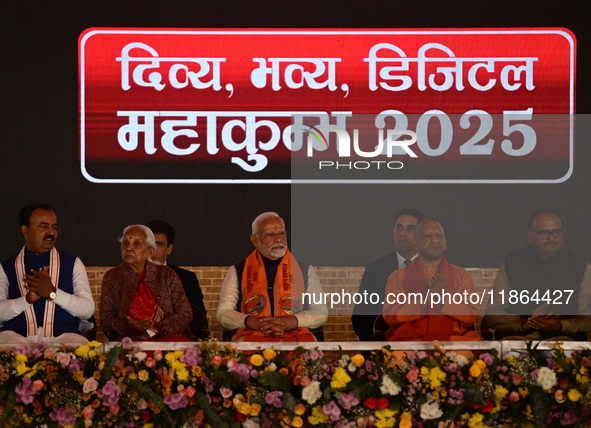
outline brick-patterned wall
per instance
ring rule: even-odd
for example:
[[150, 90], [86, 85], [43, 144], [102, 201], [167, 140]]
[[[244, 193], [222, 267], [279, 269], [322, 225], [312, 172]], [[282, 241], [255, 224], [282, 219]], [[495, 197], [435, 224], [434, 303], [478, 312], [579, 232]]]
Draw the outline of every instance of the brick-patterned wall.
[[[215, 319], [215, 311], [218, 302], [221, 285], [229, 267], [184, 267], [197, 274], [203, 293], [213, 338], [222, 339], [221, 330]], [[357, 291], [364, 269], [363, 267], [315, 267], [323, 287], [325, 293], [347, 293], [352, 294]], [[357, 340], [350, 319], [353, 305], [341, 304], [329, 310], [328, 322], [324, 325], [325, 341], [338, 341]], [[86, 267], [96, 305], [95, 318], [99, 321], [100, 290], [103, 275], [111, 267]], [[475, 285], [478, 292], [491, 287], [497, 272], [497, 268], [467, 269], [474, 279]], [[99, 325], [99, 331], [97, 335], [97, 340], [106, 340]], [[485, 310], [483, 305], [481, 311]]]

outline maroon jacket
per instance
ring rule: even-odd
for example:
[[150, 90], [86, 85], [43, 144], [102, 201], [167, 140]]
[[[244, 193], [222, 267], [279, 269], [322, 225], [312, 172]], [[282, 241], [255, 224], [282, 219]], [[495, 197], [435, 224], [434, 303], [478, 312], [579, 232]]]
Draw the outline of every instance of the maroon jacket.
[[[136, 293], [140, 278], [140, 274], [136, 273], [130, 266], [124, 263], [106, 272], [102, 282], [100, 309], [101, 326], [109, 338], [113, 339], [118, 336], [142, 340], [150, 337], [146, 334], [142, 334], [132, 329], [127, 320], [127, 314]], [[176, 273], [169, 267], [147, 262], [145, 282], [153, 294], [158, 305], [164, 312], [166, 316], [156, 326], [161, 337], [171, 334], [182, 334], [187, 330], [192, 318], [192, 310], [186, 296], [181, 282]]]

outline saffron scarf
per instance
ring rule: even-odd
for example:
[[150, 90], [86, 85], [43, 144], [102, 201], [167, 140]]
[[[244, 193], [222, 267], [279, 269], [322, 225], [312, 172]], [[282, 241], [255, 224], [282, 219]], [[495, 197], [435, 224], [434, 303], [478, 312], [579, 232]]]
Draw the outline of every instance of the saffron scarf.
[[[305, 290], [303, 274], [299, 265], [288, 249], [278, 266], [277, 272], [275, 277], [273, 298], [274, 304], [274, 313], [271, 312], [270, 297], [268, 292], [266, 272], [263, 259], [258, 250], [253, 251], [246, 259], [241, 281], [242, 296], [241, 311], [247, 315], [264, 317], [293, 315], [302, 311], [302, 300]], [[243, 328], [239, 329], [233, 340], [243, 337], [243, 341], [315, 341], [315, 336], [306, 328], [299, 327], [286, 332], [281, 336], [265, 336], [262, 332]]]

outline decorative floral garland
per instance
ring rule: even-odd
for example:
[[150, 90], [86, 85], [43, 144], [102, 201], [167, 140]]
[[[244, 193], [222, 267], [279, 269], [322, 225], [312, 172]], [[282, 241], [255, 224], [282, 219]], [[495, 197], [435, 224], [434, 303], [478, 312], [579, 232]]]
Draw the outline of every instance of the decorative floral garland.
[[428, 353], [419, 351], [404, 355], [389, 348], [351, 356], [341, 353], [330, 358], [320, 350], [299, 348], [294, 351], [280, 352], [270, 349], [243, 353], [230, 346], [209, 342], [174, 351], [142, 351], [125, 342], [103, 354], [97, 341], [74, 349], [19, 346], [12, 351], [0, 351], [0, 427], [190, 427], [197, 426], [254, 428], [259, 427], [409, 427], [414, 426], [446, 428], [465, 426], [471, 428], [506, 426], [591, 426], [591, 389], [589, 378], [591, 350], [575, 351], [569, 356], [558, 347], [542, 361], [533, 348], [518, 356], [500, 357], [494, 349], [471, 358], [441, 349]]

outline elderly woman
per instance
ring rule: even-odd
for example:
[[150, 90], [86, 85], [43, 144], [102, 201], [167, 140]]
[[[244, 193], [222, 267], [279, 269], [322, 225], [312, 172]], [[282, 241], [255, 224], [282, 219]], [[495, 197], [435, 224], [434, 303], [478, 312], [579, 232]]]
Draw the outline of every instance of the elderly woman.
[[102, 284], [100, 311], [101, 324], [105, 333], [111, 340], [129, 337], [134, 340], [161, 340], [166, 341], [189, 340], [181, 336], [187, 331], [192, 318], [192, 311], [179, 278], [171, 268], [161, 265], [157, 265], [149, 261], [155, 249], [155, 237], [150, 229], [142, 225], [131, 225], [126, 227], [120, 240], [123, 263], [105, 273]]

